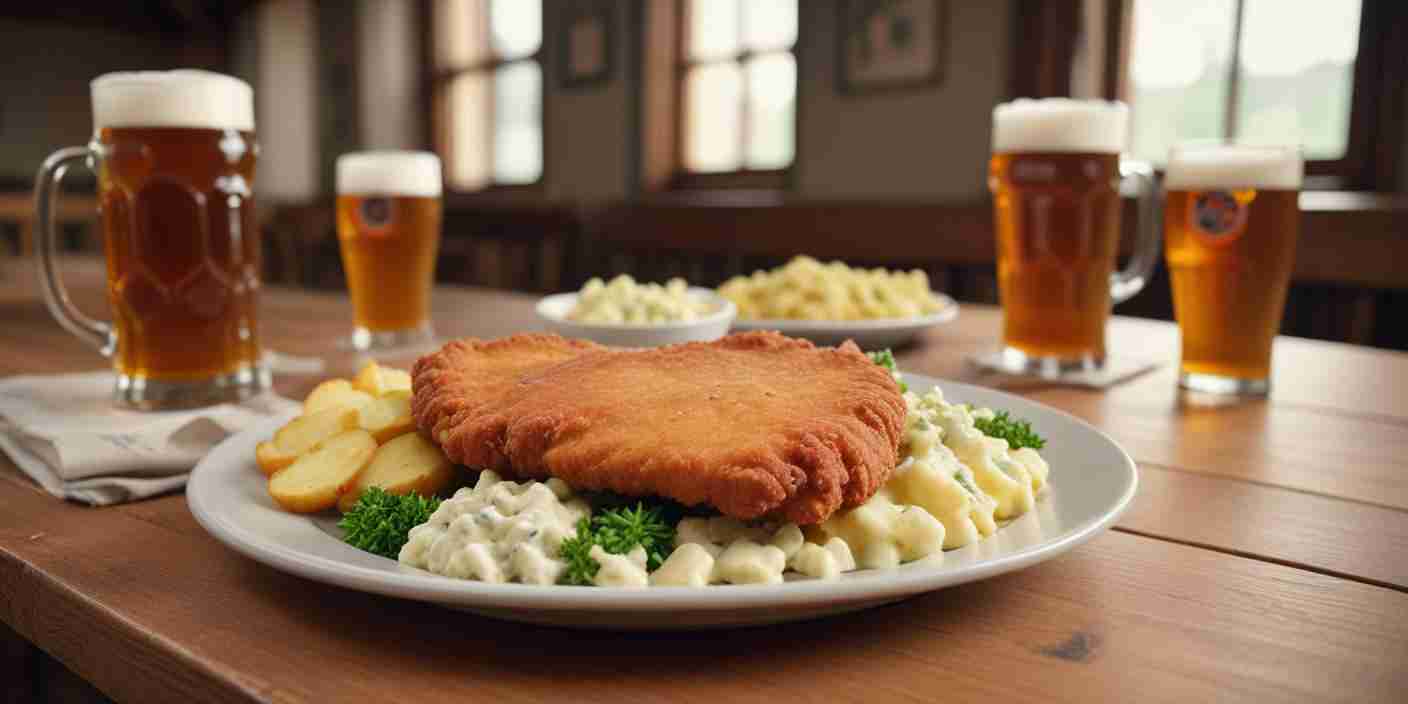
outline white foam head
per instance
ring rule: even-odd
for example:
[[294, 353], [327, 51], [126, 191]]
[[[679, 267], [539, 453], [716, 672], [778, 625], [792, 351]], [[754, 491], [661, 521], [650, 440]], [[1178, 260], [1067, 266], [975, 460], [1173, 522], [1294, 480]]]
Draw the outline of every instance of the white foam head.
[[1076, 100], [1066, 98], [1022, 99], [997, 105], [993, 111], [993, 153], [1033, 152], [1073, 152], [1120, 153], [1126, 148], [1128, 129], [1128, 107], [1122, 103], [1097, 100]]
[[1301, 187], [1303, 178], [1303, 158], [1298, 148], [1288, 146], [1215, 144], [1201, 145], [1178, 145], [1171, 150], [1165, 173], [1164, 188], [1174, 190], [1258, 188], [1271, 189], [1297, 190]]
[[437, 197], [442, 194], [441, 161], [434, 153], [418, 151], [388, 151], [349, 152], [338, 157], [336, 165], [336, 188], [340, 195], [393, 195], [423, 197]]
[[93, 107], [95, 128], [118, 127], [185, 127], [254, 131], [253, 93], [249, 84], [235, 77], [206, 71], [186, 70], [107, 73], [94, 79], [90, 85]]

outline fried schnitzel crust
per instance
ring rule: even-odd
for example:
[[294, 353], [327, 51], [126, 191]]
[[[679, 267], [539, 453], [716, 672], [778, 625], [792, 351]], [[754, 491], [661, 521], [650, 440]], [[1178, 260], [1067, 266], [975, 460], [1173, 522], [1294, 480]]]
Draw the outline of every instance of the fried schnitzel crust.
[[[766, 331], [733, 335], [711, 343], [694, 343], [641, 351], [609, 350], [545, 336], [516, 336], [489, 343], [455, 343], [417, 363], [414, 375], [416, 419], [455, 461], [521, 478], [559, 477], [577, 489], [609, 490], [628, 495], [662, 495], [690, 505], [707, 504], [741, 520], [773, 516], [802, 524], [819, 523], [840, 507], [863, 504], [887, 479], [895, 464], [906, 410], [895, 381], [850, 342], [834, 350]], [[512, 365], [503, 360], [520, 349], [535, 360]]]

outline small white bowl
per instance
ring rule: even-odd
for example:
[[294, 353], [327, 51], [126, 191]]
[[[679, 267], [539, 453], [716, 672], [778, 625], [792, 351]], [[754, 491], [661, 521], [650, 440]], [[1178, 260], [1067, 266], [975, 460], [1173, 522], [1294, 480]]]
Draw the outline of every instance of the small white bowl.
[[737, 313], [736, 305], [707, 288], [691, 287], [687, 292], [693, 299], [709, 304], [710, 312], [695, 320], [644, 325], [587, 323], [569, 320], [567, 316], [577, 303], [579, 294], [574, 292], [551, 295], [539, 300], [535, 311], [550, 330], [566, 337], [588, 339], [608, 346], [625, 347], [651, 347], [688, 342], [717, 340], [726, 334]]

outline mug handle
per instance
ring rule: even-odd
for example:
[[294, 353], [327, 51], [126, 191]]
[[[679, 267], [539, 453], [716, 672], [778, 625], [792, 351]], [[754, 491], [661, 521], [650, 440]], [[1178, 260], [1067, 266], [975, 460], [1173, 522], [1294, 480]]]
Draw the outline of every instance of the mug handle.
[[36, 178], [35, 193], [35, 210], [38, 221], [37, 238], [40, 283], [48, 309], [54, 318], [67, 330], [90, 344], [106, 357], [112, 357], [116, 347], [116, 337], [110, 324], [89, 318], [73, 304], [58, 274], [56, 260], [56, 226], [53, 209], [60, 182], [72, 163], [81, 162], [88, 166], [98, 157], [96, 151], [88, 147], [69, 147], [58, 151], [49, 156], [41, 166]]
[[1137, 184], [1139, 205], [1136, 226], [1136, 249], [1126, 268], [1111, 275], [1111, 297], [1114, 304], [1124, 302], [1141, 291], [1151, 277], [1159, 255], [1161, 224], [1158, 219], [1158, 191], [1152, 167], [1148, 163], [1132, 160], [1121, 160], [1119, 167], [1122, 180], [1134, 180]]

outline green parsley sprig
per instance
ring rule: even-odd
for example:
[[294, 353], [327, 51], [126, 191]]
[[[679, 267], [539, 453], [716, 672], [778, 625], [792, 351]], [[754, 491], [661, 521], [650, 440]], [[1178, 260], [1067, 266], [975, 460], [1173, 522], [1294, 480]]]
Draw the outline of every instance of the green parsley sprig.
[[908, 391], [908, 387], [902, 379], [899, 372], [891, 349], [887, 348], [885, 349], [866, 353], [874, 363], [888, 370], [899, 386], [902, 393]]
[[1027, 447], [1038, 450], [1042, 449], [1047, 441], [1033, 431], [1028, 421], [1011, 418], [1007, 411], [998, 411], [990, 418], [976, 418], [974, 422], [977, 429], [987, 436], [1006, 440], [1011, 449], [1017, 449]]
[[657, 569], [672, 550], [678, 516], [672, 521], [665, 506], [647, 504], [639, 500], [634, 506], [617, 506], [598, 511], [593, 517], [579, 520], [576, 536], [561, 543], [559, 554], [568, 565], [560, 581], [565, 584], [578, 585], [591, 585], [600, 565], [589, 555], [593, 546], [600, 545], [606, 552], [614, 554], [627, 554], [638, 545], [645, 549], [647, 556], [647, 570]]
[[410, 529], [427, 521], [440, 505], [440, 499], [423, 497], [417, 494], [399, 495], [390, 494], [378, 487], [368, 487], [359, 498], [355, 505], [337, 524], [344, 530], [344, 541], [353, 546], [368, 552], [396, 559], [408, 539]]

